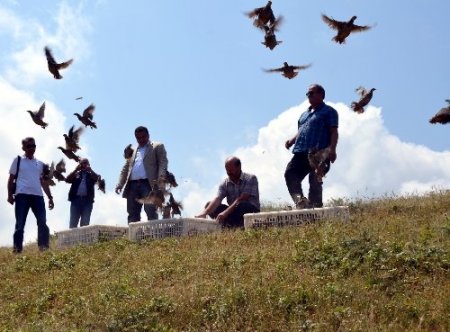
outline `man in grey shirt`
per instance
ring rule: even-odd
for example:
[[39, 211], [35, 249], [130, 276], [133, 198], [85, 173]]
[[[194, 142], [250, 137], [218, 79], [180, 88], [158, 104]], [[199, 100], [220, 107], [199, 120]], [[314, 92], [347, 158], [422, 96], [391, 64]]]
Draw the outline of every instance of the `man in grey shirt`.
[[[225, 227], [244, 227], [244, 214], [249, 213], [255, 213], [260, 212], [258, 181], [256, 176], [252, 174], [242, 172], [241, 167], [241, 162], [239, 158], [233, 156], [228, 158], [225, 163], [225, 167], [228, 177], [220, 185], [216, 197], [207, 204], [203, 212], [195, 217], [198, 218], [204, 218], [208, 215], [212, 218], [214, 218]], [[228, 205], [220, 203], [226, 197]]]

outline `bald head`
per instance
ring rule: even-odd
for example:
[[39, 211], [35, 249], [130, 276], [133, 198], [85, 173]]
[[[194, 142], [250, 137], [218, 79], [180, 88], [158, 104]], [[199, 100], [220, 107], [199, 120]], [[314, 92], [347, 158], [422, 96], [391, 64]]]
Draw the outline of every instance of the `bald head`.
[[241, 163], [240, 159], [234, 156], [231, 156], [226, 159], [225, 163], [225, 167], [227, 174], [232, 181], [235, 182], [240, 178], [241, 172]]

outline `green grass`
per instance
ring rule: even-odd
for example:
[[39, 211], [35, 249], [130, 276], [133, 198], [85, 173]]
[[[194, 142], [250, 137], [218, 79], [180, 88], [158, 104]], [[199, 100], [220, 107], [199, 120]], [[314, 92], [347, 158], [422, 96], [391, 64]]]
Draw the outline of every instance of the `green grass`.
[[138, 243], [121, 240], [40, 253], [33, 245], [27, 246], [21, 255], [13, 255], [10, 248], [0, 248], [0, 331], [382, 331], [450, 331], [450, 192], [440, 191], [421, 197], [387, 197], [379, 199], [352, 201], [341, 199], [334, 200], [332, 204], [349, 204], [351, 216], [350, 222], [329, 221], [289, 228], [226, 232], [195, 237], [161, 240]]

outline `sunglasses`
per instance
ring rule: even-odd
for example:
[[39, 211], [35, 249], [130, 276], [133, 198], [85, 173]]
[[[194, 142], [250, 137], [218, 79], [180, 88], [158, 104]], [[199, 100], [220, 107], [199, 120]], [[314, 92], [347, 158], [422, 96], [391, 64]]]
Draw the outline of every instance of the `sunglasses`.
[[317, 92], [313, 91], [310, 91], [306, 93], [306, 96], [309, 97], [315, 94]]
[[27, 148], [36, 148], [36, 144], [28, 144], [24, 146]]

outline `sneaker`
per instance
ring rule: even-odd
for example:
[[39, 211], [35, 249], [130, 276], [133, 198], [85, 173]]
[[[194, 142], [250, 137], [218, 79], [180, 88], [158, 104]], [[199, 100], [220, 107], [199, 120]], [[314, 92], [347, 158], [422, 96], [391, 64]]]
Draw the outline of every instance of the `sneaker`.
[[294, 199], [296, 207], [296, 209], [305, 209], [310, 208], [310, 204], [308, 199], [307, 198], [303, 196], [297, 195]]

